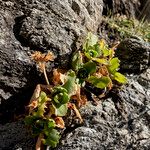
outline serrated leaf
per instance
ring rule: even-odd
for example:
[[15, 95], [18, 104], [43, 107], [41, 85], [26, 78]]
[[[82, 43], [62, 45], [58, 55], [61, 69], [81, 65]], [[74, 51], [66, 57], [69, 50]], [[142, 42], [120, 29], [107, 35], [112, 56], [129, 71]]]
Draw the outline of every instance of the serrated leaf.
[[120, 83], [124, 84], [127, 83], [127, 78], [122, 74], [118, 72], [115, 72], [114, 77], [114, 79]]
[[49, 132], [49, 133], [46, 138], [46, 139], [43, 140], [43, 144], [48, 145], [53, 148], [55, 148], [59, 142], [60, 136], [59, 132], [55, 129], [51, 129]]
[[38, 105], [42, 105], [44, 103], [48, 100], [47, 96], [45, 92], [41, 91], [40, 95], [38, 99]]
[[78, 71], [81, 67], [83, 63], [82, 59], [82, 55], [80, 51], [76, 52], [73, 56], [72, 61], [72, 66], [73, 70]]
[[109, 72], [113, 73], [112, 74], [117, 71], [120, 65], [120, 61], [116, 56], [114, 59], [113, 57], [110, 61], [110, 64], [108, 68]]
[[88, 82], [89, 82], [94, 86], [98, 88], [105, 89], [103, 88], [107, 87], [110, 82], [110, 78], [108, 77], [102, 76], [104, 77], [99, 78], [95, 76], [91, 76], [88, 78]]

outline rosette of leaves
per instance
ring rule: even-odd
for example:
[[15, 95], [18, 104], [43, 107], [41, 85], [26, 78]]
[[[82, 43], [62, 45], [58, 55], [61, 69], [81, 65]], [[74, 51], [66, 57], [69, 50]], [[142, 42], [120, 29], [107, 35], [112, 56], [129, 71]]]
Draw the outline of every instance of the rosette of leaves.
[[102, 89], [107, 88], [111, 89], [113, 85], [114, 84], [112, 84], [114, 80], [118, 82], [118, 83], [125, 84], [127, 81], [126, 77], [120, 73], [118, 72], [120, 64], [120, 62], [118, 58], [116, 57], [114, 57], [114, 51], [115, 47], [111, 48], [108, 47], [108, 46], [103, 39], [99, 41], [98, 42], [98, 37], [94, 35], [91, 33], [89, 33], [87, 37], [83, 46], [83, 51], [78, 51], [73, 57], [72, 62], [72, 66], [77, 73], [77, 77], [83, 82], [88, 82], [93, 85], [93, 87], [99, 88]]
[[69, 102], [70, 98], [74, 93], [76, 90], [76, 76], [74, 71], [70, 70], [71, 71], [68, 71], [66, 75], [64, 80], [66, 80], [64, 84], [60, 86], [57, 86], [53, 88], [52, 97], [52, 102], [53, 104], [52, 103], [50, 110], [51, 108], [51, 112], [57, 116], [65, 116], [67, 112], [68, 109], [67, 104]]

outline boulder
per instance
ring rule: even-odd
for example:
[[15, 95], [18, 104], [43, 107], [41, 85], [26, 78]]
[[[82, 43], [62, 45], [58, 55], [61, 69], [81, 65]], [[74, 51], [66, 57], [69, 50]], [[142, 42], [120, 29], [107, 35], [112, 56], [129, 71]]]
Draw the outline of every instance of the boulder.
[[116, 52], [116, 56], [120, 59], [120, 69], [124, 72], [130, 73], [134, 73], [137, 74], [146, 69], [149, 67], [150, 59], [150, 44], [147, 42], [146, 42], [139, 38], [133, 37], [135, 38], [129, 38], [122, 41], [117, 48]]
[[[99, 101], [97, 106], [92, 105], [89, 101], [86, 106], [82, 107], [80, 111], [82, 116], [84, 120], [84, 124], [80, 127], [78, 126], [74, 129], [70, 131], [65, 135], [63, 137], [60, 145], [55, 149], [60, 150], [73, 150], [71, 149], [78, 150], [80, 149], [85, 150], [93, 150], [114, 149], [118, 149], [122, 150], [127, 149], [135, 149], [139, 150], [144, 149], [149, 149], [150, 143], [149, 139], [150, 135], [149, 125], [150, 117], [150, 91], [146, 84], [145, 86], [138, 81], [141, 76], [148, 76], [148, 70], [143, 73], [135, 78], [135, 77], [128, 76], [128, 85], [124, 86], [118, 91], [111, 91], [110, 96], [104, 101]], [[148, 82], [150, 82], [150, 77], [145, 79]]]
[[135, 18], [137, 15], [138, 13], [139, 15], [139, 7], [141, 7], [141, 1], [139, 0], [104, 0], [104, 5], [103, 14], [106, 15], [117, 15], [115, 14], [126, 15], [127, 17], [131, 17]]
[[55, 61], [47, 66], [48, 70], [51, 70], [53, 66], [66, 66], [69, 59], [70, 54], [76, 49], [76, 44], [80, 35], [86, 35], [89, 30], [96, 32], [99, 23], [100, 23], [102, 14], [103, 4], [102, 0], [90, 1], [92, 0], [72, 0], [74, 1], [66, 0], [53, 0], [49, 1], [45, 0], [32, 0], [4, 1], [0, 0], [0, 69], [0, 99], [1, 103], [0, 108], [1, 123], [10, 122], [15, 115], [23, 113], [25, 107], [28, 103], [35, 87], [37, 83], [45, 83], [43, 80], [41, 74], [37, 70], [35, 64], [31, 60], [30, 56], [33, 51], [38, 50], [43, 52], [52, 51], [56, 57]]

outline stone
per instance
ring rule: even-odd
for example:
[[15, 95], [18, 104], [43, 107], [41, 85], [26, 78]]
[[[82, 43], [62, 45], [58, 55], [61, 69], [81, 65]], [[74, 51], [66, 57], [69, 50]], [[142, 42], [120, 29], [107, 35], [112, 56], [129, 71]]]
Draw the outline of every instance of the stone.
[[116, 55], [120, 60], [120, 67], [121, 71], [129, 73], [133, 73], [137, 74], [145, 70], [149, 67], [150, 61], [150, 44], [147, 42], [146, 42], [139, 38], [130, 38], [123, 40], [118, 46], [116, 51]]
[[104, 5], [105, 3], [103, 13], [105, 15], [114, 15], [118, 14], [125, 15], [128, 17], [130, 17], [134, 18], [138, 15], [136, 14], [139, 14], [139, 7], [141, 7], [141, 1], [139, 0], [104, 0]]
[[[49, 1], [45, 0], [32, 0], [4, 1], [0, 0], [0, 76], [0, 120], [2, 124], [12, 121], [15, 115], [22, 114], [25, 110], [25, 106], [27, 106], [33, 91], [36, 86], [36, 84], [41, 83], [45, 84], [43, 76], [37, 69], [35, 63], [32, 62], [30, 56], [36, 49], [43, 52], [51, 51], [55, 54], [56, 58], [54, 63], [49, 63], [47, 67], [48, 71], [51, 71], [54, 66], [60, 66], [64, 67], [68, 66], [68, 62], [70, 58], [71, 53], [76, 50], [77, 42], [80, 36], [84, 35], [85, 36], [89, 30], [96, 32], [99, 23], [100, 23], [102, 14], [103, 4], [102, 0], [90, 1], [92, 0], [53, 0]], [[80, 42], [77, 43], [81, 46]]]
[[[55, 150], [72, 150], [70, 149], [78, 150], [80, 149], [85, 150], [90, 149], [88, 150], [111, 149], [121, 149], [119, 150], [128, 149], [150, 149], [150, 140], [149, 142], [150, 134], [149, 126], [150, 110], [150, 105], [149, 107], [150, 100], [147, 94], [147, 87], [139, 84], [138, 81], [139, 76], [144, 76], [145, 73], [135, 77], [128, 76], [128, 84], [117, 91], [119, 92], [115, 91], [110, 93], [110, 97], [103, 101], [99, 101], [97, 106], [92, 105], [90, 101], [85, 106], [80, 109], [81, 116], [83, 117], [84, 121], [83, 125], [81, 127], [77, 127], [73, 130], [66, 132], [67, 134], [63, 136], [61, 143]], [[150, 78], [147, 78], [147, 81], [150, 81]]]
[[3, 150], [10, 150], [15, 149], [15, 150], [19, 149], [28, 150], [33, 150], [34, 148], [35, 143], [33, 139], [29, 133], [23, 122], [24, 121], [18, 121], [16, 122], [8, 123], [4, 125], [0, 125], [0, 149]]

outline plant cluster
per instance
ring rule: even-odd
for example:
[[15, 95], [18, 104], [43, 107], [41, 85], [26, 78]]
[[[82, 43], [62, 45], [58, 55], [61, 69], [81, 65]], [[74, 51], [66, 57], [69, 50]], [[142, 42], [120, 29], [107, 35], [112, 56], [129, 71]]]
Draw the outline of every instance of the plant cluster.
[[40, 149], [42, 144], [47, 145], [51, 147], [56, 147], [60, 139], [60, 135], [59, 130], [65, 128], [64, 117], [67, 115], [68, 109], [72, 109], [80, 120], [82, 123], [82, 118], [78, 110], [81, 106], [86, 104], [87, 98], [85, 91], [91, 92], [87, 87], [87, 85], [100, 90], [108, 91], [112, 88], [114, 83], [125, 84], [127, 80], [124, 75], [118, 72], [120, 60], [116, 57], [114, 57], [115, 51], [115, 47], [109, 48], [106, 44], [104, 40], [98, 41], [98, 37], [89, 32], [83, 47], [82, 51], [78, 51], [73, 54], [72, 61], [72, 68], [68, 71], [60, 69], [53, 69], [53, 78], [49, 84], [48, 78], [46, 72], [46, 61], [54, 61], [54, 57], [52, 53], [44, 54], [39, 53], [41, 52], [36, 52], [32, 55], [32, 59], [36, 61], [38, 66], [44, 74], [47, 84], [48, 85], [37, 85], [29, 105], [29, 115], [25, 119], [25, 123], [31, 127], [33, 135], [38, 136], [38, 139], [36, 145], [36, 149]]
[[106, 17], [105, 16], [104, 21], [109, 24], [107, 25], [112, 29], [114, 29], [114, 32], [118, 31], [121, 38], [122, 39], [128, 37], [130, 37], [134, 35], [135, 36], [140, 37], [146, 41], [150, 42], [150, 24], [146, 21], [144, 21], [144, 19], [140, 21], [139, 21], [135, 19], [130, 18], [130, 19], [125, 16], [116, 16], [114, 17]]

